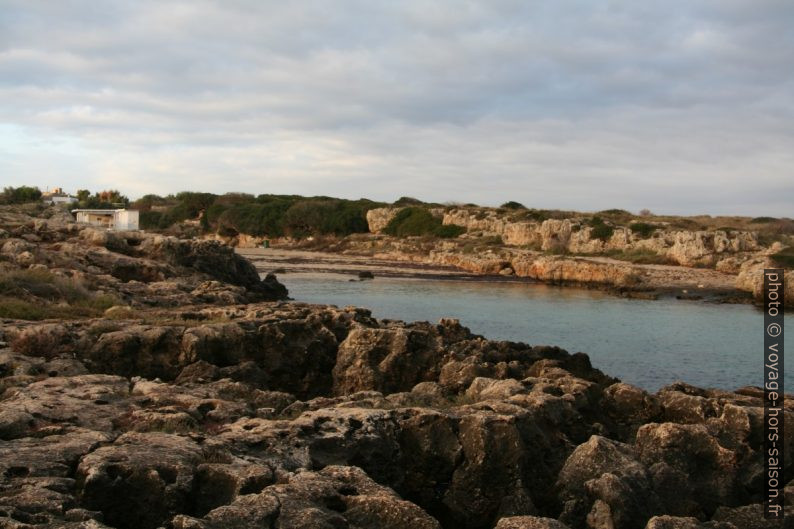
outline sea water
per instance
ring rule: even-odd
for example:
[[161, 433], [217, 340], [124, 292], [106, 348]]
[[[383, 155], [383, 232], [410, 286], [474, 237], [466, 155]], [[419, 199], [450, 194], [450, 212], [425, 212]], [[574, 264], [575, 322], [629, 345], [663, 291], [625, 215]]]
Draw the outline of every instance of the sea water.
[[[295, 300], [313, 303], [360, 306], [371, 309], [374, 317], [418, 321], [437, 322], [441, 317], [456, 318], [473, 332], [491, 339], [519, 341], [534, 345], [557, 345], [569, 351], [588, 353], [593, 365], [608, 374], [652, 392], [679, 379], [698, 386], [732, 389], [747, 385], [761, 386], [763, 371], [763, 312], [752, 305], [714, 304], [700, 301], [623, 299], [599, 291], [528, 283], [499, 283], [475, 281], [379, 278], [365, 281], [350, 281], [349, 275], [293, 273], [278, 276]], [[794, 333], [794, 317], [790, 315], [784, 319], [789, 333]]]

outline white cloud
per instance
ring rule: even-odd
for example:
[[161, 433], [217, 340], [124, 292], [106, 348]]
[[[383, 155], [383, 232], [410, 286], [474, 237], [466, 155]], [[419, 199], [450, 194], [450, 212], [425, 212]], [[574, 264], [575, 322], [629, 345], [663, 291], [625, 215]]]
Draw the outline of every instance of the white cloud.
[[208, 2], [38, 2], [5, 0], [0, 11], [0, 121], [5, 124], [0, 177], [5, 185], [28, 183], [74, 187], [114, 186], [134, 195], [193, 189], [217, 191], [280, 192], [392, 199], [406, 194], [437, 201], [456, 200], [495, 204], [513, 198], [538, 207], [655, 209], [659, 211], [788, 215], [794, 199], [794, 42], [790, 30], [794, 5], [785, 1], [613, 2], [422, 2]]

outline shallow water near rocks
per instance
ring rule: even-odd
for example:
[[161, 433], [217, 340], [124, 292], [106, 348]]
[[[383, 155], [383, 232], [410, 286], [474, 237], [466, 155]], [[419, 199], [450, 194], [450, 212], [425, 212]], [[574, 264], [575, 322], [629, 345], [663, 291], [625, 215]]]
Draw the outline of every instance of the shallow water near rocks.
[[[474, 332], [490, 339], [522, 341], [532, 345], [557, 345], [571, 352], [583, 351], [589, 355], [594, 366], [608, 374], [651, 391], [678, 380], [702, 387], [711, 387], [731, 390], [746, 385], [761, 386], [763, 371], [763, 312], [750, 305], [711, 304], [698, 301], [622, 299], [599, 291], [523, 283], [495, 283], [472, 281], [380, 278], [368, 281], [350, 281], [350, 275], [296, 273], [279, 275], [294, 300], [304, 302], [367, 307], [379, 318], [437, 322], [442, 317], [457, 318]], [[786, 315], [785, 328], [794, 333], [794, 316]]]

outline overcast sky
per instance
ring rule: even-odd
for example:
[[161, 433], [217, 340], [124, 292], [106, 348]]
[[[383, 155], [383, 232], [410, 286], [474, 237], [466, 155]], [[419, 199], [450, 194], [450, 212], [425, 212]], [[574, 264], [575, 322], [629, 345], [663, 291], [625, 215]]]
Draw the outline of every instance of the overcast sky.
[[494, 205], [513, 199], [532, 207], [597, 210], [614, 207], [658, 212], [794, 216], [794, 4], [791, 0], [539, 1], [516, 0], [450, 1], [162, 1], [0, 0], [0, 185], [63, 186], [66, 190], [116, 188], [132, 197], [189, 190], [303, 194], [393, 200], [404, 194], [438, 202], [457, 201]]

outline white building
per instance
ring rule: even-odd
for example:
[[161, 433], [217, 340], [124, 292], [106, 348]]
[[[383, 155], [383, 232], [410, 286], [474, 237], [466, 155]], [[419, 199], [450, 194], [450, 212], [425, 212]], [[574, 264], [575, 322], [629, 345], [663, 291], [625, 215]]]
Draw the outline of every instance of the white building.
[[51, 205], [60, 204], [70, 204], [77, 203], [78, 201], [77, 197], [55, 195], [51, 195], [51, 196], [43, 198], [44, 202]]
[[48, 190], [42, 193], [42, 201], [46, 204], [52, 205], [59, 204], [72, 204], [78, 202], [78, 199], [64, 192], [62, 188], [58, 187], [52, 190]]
[[137, 210], [115, 209], [76, 209], [71, 212], [76, 215], [77, 222], [104, 227], [116, 230], [139, 230], [139, 213]]

